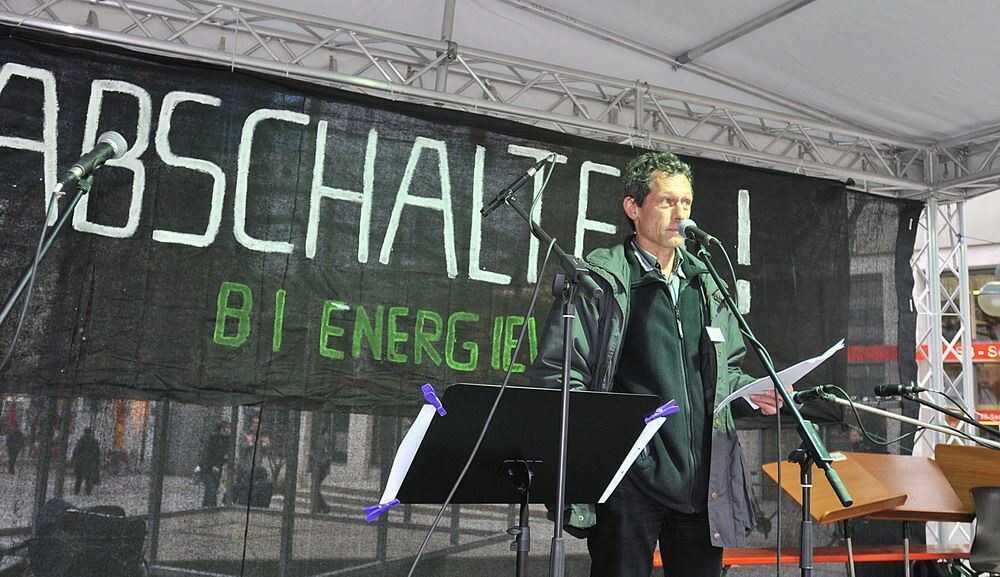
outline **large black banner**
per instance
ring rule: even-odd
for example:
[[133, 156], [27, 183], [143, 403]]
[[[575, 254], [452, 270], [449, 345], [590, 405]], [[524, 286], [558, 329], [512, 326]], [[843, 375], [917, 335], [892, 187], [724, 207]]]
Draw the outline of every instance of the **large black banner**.
[[[418, 400], [417, 384], [498, 381], [508, 365], [544, 252], [511, 209], [502, 208], [483, 220], [480, 206], [535, 161], [555, 151], [559, 159], [535, 214], [566, 250], [579, 254], [620, 240], [629, 230], [622, 212], [620, 170], [640, 149], [573, 137], [492, 118], [378, 99], [322, 87], [136, 54], [7, 29], [0, 43], [0, 291], [8, 292], [33, 253], [47, 197], [58, 176], [107, 129], [121, 132], [132, 146], [127, 155], [106, 165], [42, 265], [25, 328], [11, 365], [0, 376], [6, 390], [126, 397], [163, 397], [200, 402], [274, 401], [301, 408], [334, 405], [384, 412]], [[821, 352], [848, 333], [852, 235], [849, 192], [839, 183], [690, 157], [695, 173], [695, 219], [727, 241], [750, 320], [780, 367]], [[844, 382], [847, 362], [843, 353], [816, 373], [817, 382]], [[518, 199], [527, 208], [544, 179], [538, 174]], [[895, 239], [905, 210], [878, 224]], [[535, 319], [529, 319], [529, 355], [538, 351]], [[543, 319], [551, 297], [546, 287], [535, 317]], [[12, 319], [0, 331], [4, 347], [14, 333]]]

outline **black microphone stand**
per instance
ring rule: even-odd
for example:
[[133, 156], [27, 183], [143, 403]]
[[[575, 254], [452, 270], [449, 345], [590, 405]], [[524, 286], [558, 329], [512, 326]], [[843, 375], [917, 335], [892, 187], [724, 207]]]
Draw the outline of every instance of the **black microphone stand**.
[[800, 541], [800, 574], [804, 577], [812, 576], [813, 552], [814, 546], [810, 513], [812, 474], [813, 463], [823, 469], [830, 484], [842, 504], [846, 507], [852, 505], [853, 501], [838, 474], [832, 467], [833, 458], [819, 437], [817, 428], [813, 423], [803, 418], [792, 398], [782, 384], [764, 347], [756, 338], [723, 282], [711, 259], [711, 255], [703, 244], [699, 243], [698, 257], [702, 259], [723, 297], [726, 304], [736, 319], [742, 333], [746, 336], [772, 381], [776, 390], [796, 423], [796, 429], [802, 441], [801, 446], [789, 456], [789, 461], [799, 463], [803, 505]]
[[575, 297], [580, 289], [593, 298], [601, 298], [604, 292], [591, 277], [582, 260], [563, 251], [543, 229], [534, 222], [526, 211], [514, 203], [516, 187], [507, 187], [489, 205], [498, 207], [498, 201], [509, 206], [527, 223], [532, 234], [544, 245], [552, 244], [552, 250], [564, 270], [564, 274], [557, 274], [553, 284], [553, 293], [563, 297], [563, 351], [561, 415], [556, 506], [554, 532], [551, 544], [549, 572], [550, 577], [565, 577], [565, 545], [563, 536], [564, 510], [569, 418], [569, 378], [573, 339], [573, 325], [576, 315]]
[[[69, 203], [51, 230], [47, 232], [41, 247], [37, 254], [37, 260], [39, 263], [45, 255], [64, 225], [69, 219], [83, 195], [89, 193], [93, 183], [93, 176], [88, 176], [76, 182], [75, 191]], [[5, 300], [3, 306], [0, 310], [0, 327], [3, 324], [23, 290], [28, 284], [34, 271], [37, 271], [37, 264], [34, 259], [24, 270], [19, 281]], [[53, 198], [49, 201], [54, 204], [61, 193], [53, 193]], [[46, 222], [43, 226], [47, 225], [48, 211], [46, 211]]]

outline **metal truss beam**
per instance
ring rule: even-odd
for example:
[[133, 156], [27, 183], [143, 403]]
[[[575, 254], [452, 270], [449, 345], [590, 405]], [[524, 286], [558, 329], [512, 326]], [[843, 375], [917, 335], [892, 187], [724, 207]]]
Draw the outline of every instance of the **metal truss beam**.
[[[922, 215], [919, 225], [918, 247], [911, 260], [915, 275], [914, 302], [918, 318], [917, 342], [918, 350], [918, 385], [933, 391], [943, 391], [965, 404], [965, 408], [971, 412], [976, 406], [974, 375], [971, 354], [961, 354], [972, 349], [972, 326], [970, 312], [970, 293], [965, 238], [965, 202], [943, 204], [931, 197]], [[968, 543], [972, 537], [969, 524], [927, 523], [929, 543]], [[936, 444], [961, 442], [954, 437], [924, 430], [915, 445], [914, 453], [932, 457]], [[922, 407], [919, 419], [939, 425], [950, 425], [942, 414]], [[946, 372], [945, 357], [959, 358], [962, 362], [947, 364], [952, 370]], [[949, 278], [950, 288], [941, 281]], [[966, 427], [968, 434], [977, 432]]]
[[936, 185], [945, 190], [964, 190], [969, 197], [998, 189], [1000, 181], [1000, 125], [989, 127], [936, 143], [933, 147], [940, 161], [938, 170], [942, 172], [942, 180]]
[[719, 84], [739, 90], [743, 93], [777, 105], [786, 110], [820, 120], [848, 124], [828, 113], [751, 84], [728, 76], [694, 62], [682, 63], [679, 57], [664, 51], [639, 42], [630, 37], [578, 19], [530, 0], [499, 0], [570, 29], [579, 31], [601, 40], [626, 48], [638, 54], [664, 63], [674, 69], [680, 69], [701, 76]]
[[[657, 148], [819, 177], [847, 180], [853, 188], [888, 196], [957, 200], [996, 188], [1000, 175], [991, 169], [996, 151], [970, 165], [970, 153], [962, 142], [937, 152], [932, 145], [889, 136], [834, 121], [754, 107], [692, 94], [638, 80], [627, 80], [456, 45], [449, 41], [419, 37], [244, 1], [179, 0], [178, 8], [164, 8], [127, 0], [0, 0], [0, 22], [63, 33], [148, 52], [191, 59], [336, 86], [379, 96], [497, 116], [586, 137]], [[938, 184], [922, 178], [926, 158], [941, 158], [939, 173], [949, 177]], [[446, 13], [442, 36], [447, 38], [449, 17]]]

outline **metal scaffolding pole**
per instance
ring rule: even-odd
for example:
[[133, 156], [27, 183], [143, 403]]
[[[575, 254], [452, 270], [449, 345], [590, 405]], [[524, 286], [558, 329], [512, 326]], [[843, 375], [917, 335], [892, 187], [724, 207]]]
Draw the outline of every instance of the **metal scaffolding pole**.
[[[966, 202], [962, 201], [954, 204], [955, 214], [957, 218], [958, 268], [959, 284], [958, 293], [959, 297], [960, 317], [962, 325], [961, 354], [961, 369], [960, 380], [952, 385], [958, 385], [955, 391], [957, 398], [965, 403], [970, 412], [974, 412], [977, 405], [975, 379], [973, 364], [973, 349], [972, 342], [975, 331], [975, 325], [972, 315], [971, 296], [972, 292], [969, 278], [966, 227]], [[976, 433], [973, 429], [966, 426], [969, 433]]]
[[301, 422], [301, 412], [290, 409], [287, 413], [287, 428], [285, 434], [284, 456], [285, 460], [285, 473], [280, 535], [280, 544], [277, 577], [285, 577], [294, 573], [293, 550], [295, 531], [295, 521], [298, 485], [297, 485], [299, 462], [298, 458]]
[[709, 52], [727, 44], [760, 28], [767, 25], [804, 6], [816, 0], [790, 0], [782, 4], [703, 43], [679, 55], [677, 59], [680, 64], [685, 65]]
[[148, 550], [147, 557], [150, 564], [155, 564], [158, 559], [160, 527], [164, 481], [168, 452], [170, 428], [170, 401], [158, 401], [155, 411], [154, 434], [149, 484], [147, 524], [147, 544]]
[[[441, 40], [450, 44], [452, 40], [455, 11], [455, 0], [446, 0], [445, 2], [442, 26]], [[436, 71], [435, 86], [435, 90], [439, 92], [445, 91], [447, 87], [448, 65], [448, 61], [440, 63]], [[443, 53], [439, 53], [439, 57], [443, 54], [447, 59], [453, 51], [449, 50]]]

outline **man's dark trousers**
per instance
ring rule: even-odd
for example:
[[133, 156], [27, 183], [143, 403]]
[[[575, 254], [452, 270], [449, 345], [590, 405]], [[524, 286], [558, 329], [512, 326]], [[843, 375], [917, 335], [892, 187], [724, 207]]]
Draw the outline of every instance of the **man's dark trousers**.
[[597, 525], [588, 531], [588, 548], [591, 559], [591, 577], [643, 577], [650, 575], [655, 546], [658, 539], [666, 577], [718, 577], [721, 573], [723, 549], [711, 545], [707, 513], [684, 514], [673, 511], [642, 493], [627, 476], [607, 502], [597, 508]]
[[216, 507], [218, 499], [218, 491], [221, 480], [221, 471], [214, 470], [202, 471], [202, 479], [205, 486], [201, 507], [205, 508]]
[[8, 447], [8, 474], [15, 474], [15, 466], [21, 447], [14, 448]]
[[94, 482], [94, 476], [85, 472], [75, 472], [75, 481], [74, 494], [79, 494], [81, 486], [82, 484], [85, 488], [85, 495], [91, 495]]

